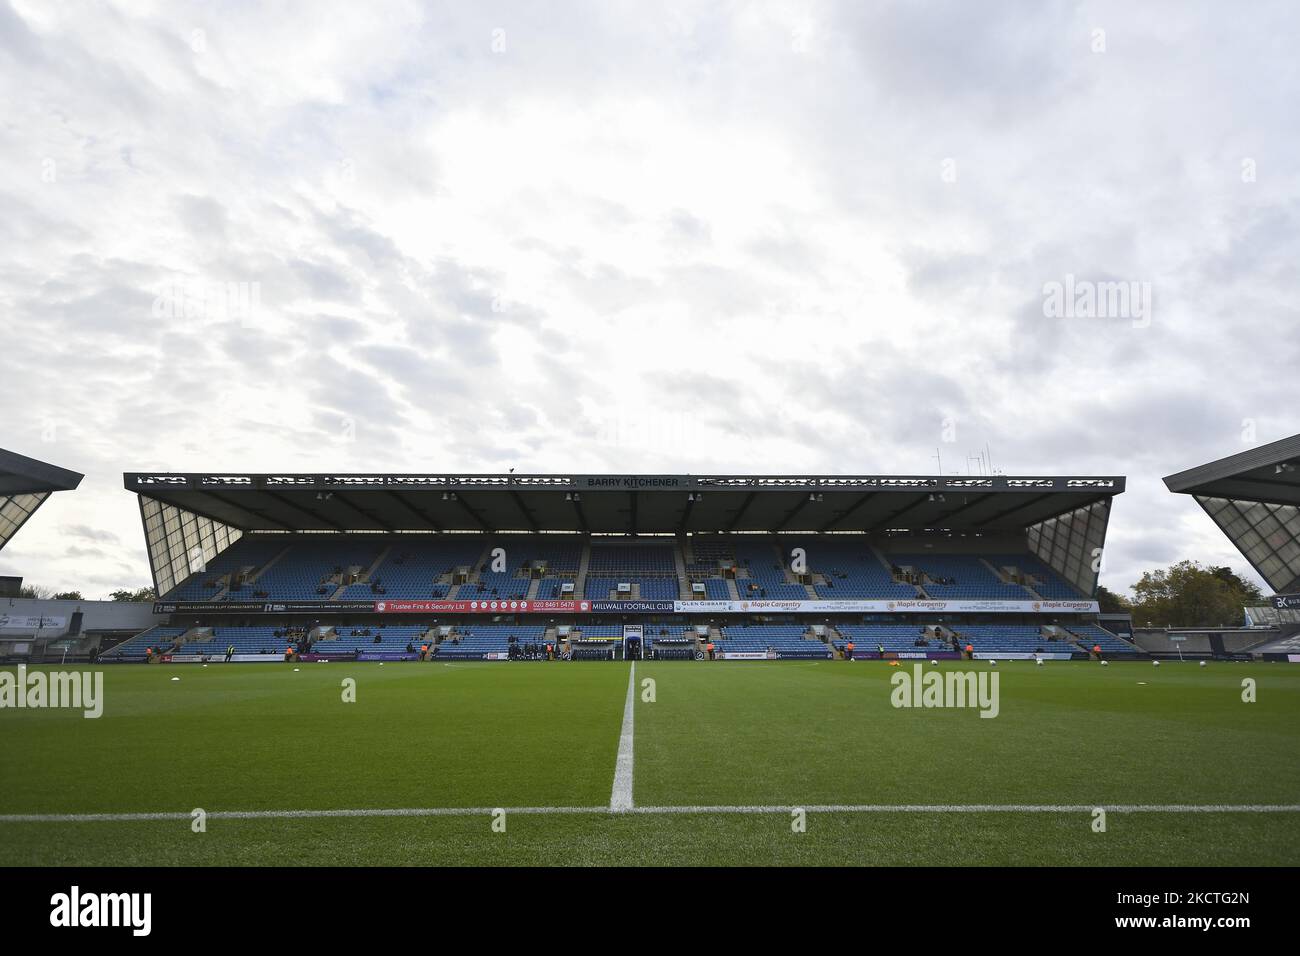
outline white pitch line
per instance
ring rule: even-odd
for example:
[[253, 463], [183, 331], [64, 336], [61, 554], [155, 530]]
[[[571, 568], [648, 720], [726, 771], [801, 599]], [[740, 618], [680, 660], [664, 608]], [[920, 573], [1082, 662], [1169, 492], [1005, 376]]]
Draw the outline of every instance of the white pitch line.
[[1164, 805], [1111, 805], [1098, 803], [1077, 805], [981, 804], [957, 805], [873, 805], [855, 804], [833, 805], [784, 805], [646, 806], [633, 808], [631, 812], [649, 814], [723, 813], [740, 814], [787, 813], [797, 809], [810, 813], [1090, 813], [1098, 808], [1115, 813], [1300, 813], [1300, 805], [1251, 805], [1241, 804], [1195, 805], [1168, 804]]
[[[491, 815], [501, 810], [508, 814], [534, 815], [549, 814], [596, 814], [609, 812], [603, 807], [578, 807], [546, 806], [505, 808], [495, 807], [458, 807], [260, 810], [234, 811], [210, 811], [205, 814], [208, 820], [340, 818], [459, 816]], [[138, 822], [192, 819], [194, 813], [185, 811], [163, 811], [165, 812], [119, 813], [24, 814], [0, 815], [0, 823], [91, 822]]]
[[634, 730], [635, 676], [635, 660], [630, 665], [629, 678], [613, 783], [609, 808], [611, 812], [629, 812], [633, 807]]
[[[1225, 813], [1300, 813], [1300, 804], [1280, 805], [1234, 804], [1198, 805], [1169, 804], [1159, 805], [1109, 805], [1105, 804], [1049, 805], [1012, 804], [928, 805], [752, 805], [650, 806], [616, 808], [612, 806], [468, 807], [317, 809], [211, 811], [205, 816], [210, 820], [481, 816], [490, 816], [500, 811], [510, 815], [602, 815], [627, 812], [644, 815], [703, 814], [785, 814], [797, 809], [809, 813], [1090, 813], [1097, 808], [1113, 813], [1162, 813], [1185, 814]], [[193, 819], [190, 810], [128, 813], [10, 814], [0, 815], [0, 823], [150, 822]]]

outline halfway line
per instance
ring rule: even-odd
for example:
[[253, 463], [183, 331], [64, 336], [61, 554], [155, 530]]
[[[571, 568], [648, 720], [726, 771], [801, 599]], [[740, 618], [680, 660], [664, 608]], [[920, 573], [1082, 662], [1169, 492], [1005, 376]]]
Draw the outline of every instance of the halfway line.
[[615, 772], [609, 808], [610, 812], [626, 812], [633, 809], [634, 722], [635, 682], [635, 660], [631, 664]]

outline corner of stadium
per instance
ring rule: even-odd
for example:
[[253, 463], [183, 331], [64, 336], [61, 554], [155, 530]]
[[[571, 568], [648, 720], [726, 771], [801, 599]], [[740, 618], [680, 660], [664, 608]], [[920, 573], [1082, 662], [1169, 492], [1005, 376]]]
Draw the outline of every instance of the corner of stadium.
[[1173, 628], [1163, 635], [1149, 633], [1136, 638], [1147, 650], [1164, 655], [1245, 655], [1258, 660], [1300, 663], [1300, 435], [1295, 435], [1167, 476], [1163, 481], [1170, 492], [1191, 496], [1273, 592], [1267, 605], [1245, 609], [1243, 627], [1236, 629], [1214, 628]]

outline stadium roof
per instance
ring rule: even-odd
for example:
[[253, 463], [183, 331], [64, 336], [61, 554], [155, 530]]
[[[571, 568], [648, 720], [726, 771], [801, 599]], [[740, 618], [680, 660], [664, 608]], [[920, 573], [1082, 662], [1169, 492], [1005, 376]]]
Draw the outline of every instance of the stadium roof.
[[1260, 575], [1277, 593], [1300, 591], [1300, 434], [1255, 448], [1166, 477], [1165, 482], [1170, 491], [1192, 495]]
[[1300, 505], [1300, 434], [1230, 456], [1166, 477], [1164, 481], [1169, 489], [1174, 492], [1277, 503]]
[[74, 489], [81, 483], [83, 475], [0, 448], [0, 550], [4, 547], [17, 531], [53, 492]]
[[635, 475], [403, 474], [331, 474], [127, 473], [124, 487], [140, 495], [242, 531], [561, 531], [626, 534], [774, 531], [882, 531], [892, 529], [984, 531], [1016, 531], [1109, 499], [1124, 490], [1123, 477]]

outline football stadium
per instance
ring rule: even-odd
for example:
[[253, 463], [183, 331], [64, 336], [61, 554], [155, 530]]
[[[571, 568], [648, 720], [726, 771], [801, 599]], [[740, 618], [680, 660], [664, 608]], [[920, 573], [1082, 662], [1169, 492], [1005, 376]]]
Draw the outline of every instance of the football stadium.
[[136, 497], [157, 595], [150, 626], [62, 672], [102, 674], [98, 700], [54, 710], [33, 703], [37, 657], [17, 688], [30, 706], [5, 710], [0, 862], [10, 865], [1033, 865], [1078, 866], [1294, 864], [1300, 854], [1296, 833], [1300, 671], [1248, 654], [1164, 662], [1103, 625], [1095, 593], [1113, 500], [1125, 490], [1123, 477], [164, 473], [131, 472], [123, 487]]
[[1079, 941], [1091, 931], [1289, 929], [1290, 873], [1300, 866], [1300, 431], [1286, 392], [1300, 358], [1295, 306], [1300, 242], [1299, 6], [994, 0], [557, 1], [0, 2], [0, 397], [0, 926], [83, 944], [150, 935], [171, 945], [380, 945], [408, 927], [514, 929], [525, 946], [599, 925], [657, 933], [684, 912], [730, 947], [824, 914], [901, 948]]

